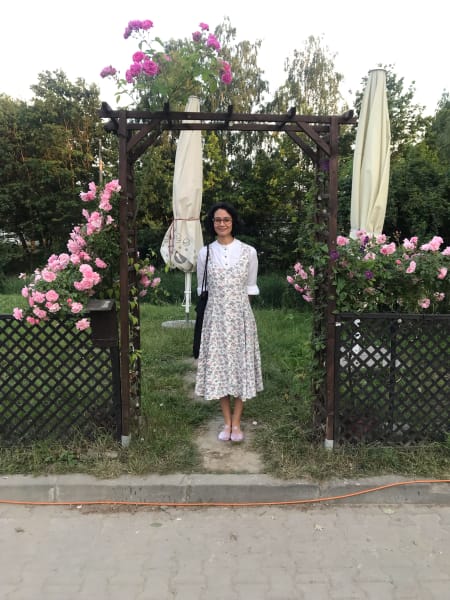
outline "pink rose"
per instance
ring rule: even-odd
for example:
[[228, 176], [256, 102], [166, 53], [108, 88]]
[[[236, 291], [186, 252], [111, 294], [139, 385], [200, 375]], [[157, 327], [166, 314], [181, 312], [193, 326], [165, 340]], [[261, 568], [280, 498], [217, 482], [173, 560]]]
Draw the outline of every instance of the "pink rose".
[[55, 313], [59, 312], [61, 309], [61, 307], [59, 303], [55, 302], [56, 303], [49, 303], [46, 305], [49, 312], [54, 314]]
[[19, 308], [15, 307], [13, 310], [13, 315], [16, 320], [22, 320], [23, 318], [23, 310]]
[[34, 315], [40, 319], [44, 319], [47, 317], [47, 313], [45, 310], [38, 308], [40, 307], [34, 307], [33, 310]]
[[394, 253], [396, 249], [396, 246], [394, 242], [391, 242], [393, 243], [383, 245], [380, 249], [380, 253], [384, 255], [390, 255]]
[[47, 282], [53, 282], [56, 278], [57, 277], [55, 273], [45, 268], [42, 271], [42, 278]]
[[83, 309], [83, 304], [78, 302], [72, 302], [71, 305], [71, 311], [73, 314], [77, 314], [81, 312]]
[[206, 45], [209, 47], [211, 47], [218, 51], [219, 49], [220, 51], [221, 47], [220, 43], [217, 39], [213, 34], [209, 34], [207, 39], [206, 41]]
[[76, 328], [80, 331], [84, 330], [90, 327], [90, 323], [89, 319], [85, 318], [82, 319], [76, 322]]
[[338, 246], [343, 246], [348, 245], [350, 241], [347, 237], [342, 236], [338, 235], [337, 238], [336, 242]]
[[221, 76], [221, 80], [225, 85], [229, 85], [232, 81], [233, 76], [232, 75], [231, 71], [224, 71]]
[[416, 248], [417, 238], [411, 238], [410, 240], [406, 238], [403, 241], [403, 247], [407, 250], [413, 250]]
[[444, 242], [442, 238], [438, 236], [434, 236], [431, 241], [426, 244], [423, 244], [420, 248], [421, 250], [426, 251], [435, 251], [439, 250], [440, 245]]
[[97, 257], [95, 260], [95, 263], [98, 268], [102, 268], [102, 269], [107, 267], [107, 264], [101, 259]]
[[59, 297], [59, 294], [54, 290], [49, 290], [45, 295], [47, 301], [48, 301], [52, 303], [57, 301]]
[[45, 296], [42, 292], [38, 291], [34, 291], [32, 294], [32, 296], [35, 302], [38, 303], [43, 303], [45, 300]]
[[415, 261], [411, 261], [409, 265], [406, 270], [406, 273], [410, 274], [415, 272], [416, 268], [416, 263]]

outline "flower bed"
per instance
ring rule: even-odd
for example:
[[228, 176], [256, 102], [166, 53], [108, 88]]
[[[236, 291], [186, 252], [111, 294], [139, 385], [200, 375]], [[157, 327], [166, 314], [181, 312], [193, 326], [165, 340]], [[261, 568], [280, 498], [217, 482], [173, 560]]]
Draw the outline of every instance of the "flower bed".
[[305, 266], [299, 260], [294, 266], [293, 273], [287, 276], [287, 280], [306, 302], [313, 302], [317, 289], [326, 267], [326, 263], [330, 260], [336, 312], [371, 312], [444, 313], [450, 312], [450, 245], [440, 251], [443, 242], [442, 238], [436, 236], [426, 243], [420, 244], [418, 238], [405, 239], [400, 243], [388, 240], [385, 235], [369, 236], [363, 231], [359, 231], [356, 240], [338, 235], [336, 249], [328, 257], [328, 247], [321, 246], [315, 257], [315, 265]]

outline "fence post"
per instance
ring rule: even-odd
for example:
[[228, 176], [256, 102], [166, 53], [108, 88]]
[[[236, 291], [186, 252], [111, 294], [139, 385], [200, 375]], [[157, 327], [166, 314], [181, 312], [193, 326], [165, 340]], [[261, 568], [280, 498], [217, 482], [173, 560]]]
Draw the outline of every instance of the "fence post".
[[91, 338], [94, 346], [110, 349], [113, 403], [116, 411], [116, 426], [119, 438], [122, 434], [121, 401], [120, 368], [120, 356], [118, 344], [119, 339], [118, 330], [117, 313], [114, 300], [110, 299], [90, 299], [86, 307], [90, 313], [91, 325]]

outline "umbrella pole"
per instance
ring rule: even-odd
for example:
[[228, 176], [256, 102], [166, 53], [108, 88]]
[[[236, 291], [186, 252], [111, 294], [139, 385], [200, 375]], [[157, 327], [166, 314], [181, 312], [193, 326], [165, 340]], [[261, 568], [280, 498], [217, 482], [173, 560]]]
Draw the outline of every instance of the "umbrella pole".
[[191, 296], [191, 286], [192, 276], [191, 272], [185, 272], [185, 288], [184, 297], [185, 313], [185, 317], [187, 324], [189, 321], [190, 314]]

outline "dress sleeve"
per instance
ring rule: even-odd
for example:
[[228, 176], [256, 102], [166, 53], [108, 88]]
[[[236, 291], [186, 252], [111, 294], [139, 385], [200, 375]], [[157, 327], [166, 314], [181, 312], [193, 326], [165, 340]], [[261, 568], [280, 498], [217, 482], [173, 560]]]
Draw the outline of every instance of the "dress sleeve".
[[258, 265], [258, 259], [256, 249], [250, 246], [249, 267], [248, 276], [247, 289], [248, 295], [259, 295], [259, 289], [257, 285]]
[[200, 297], [201, 292], [203, 277], [204, 270], [206, 261], [206, 246], [203, 246], [200, 250], [198, 254], [197, 261], [197, 293]]

